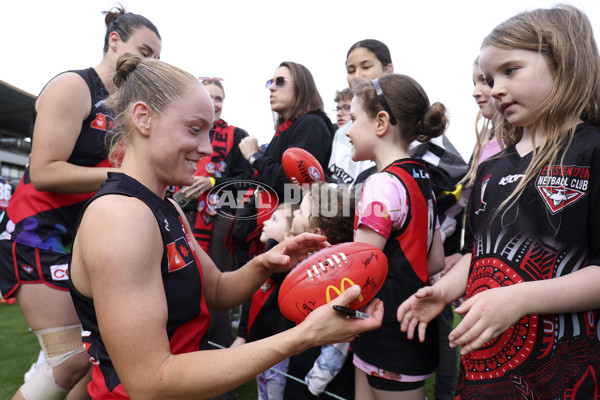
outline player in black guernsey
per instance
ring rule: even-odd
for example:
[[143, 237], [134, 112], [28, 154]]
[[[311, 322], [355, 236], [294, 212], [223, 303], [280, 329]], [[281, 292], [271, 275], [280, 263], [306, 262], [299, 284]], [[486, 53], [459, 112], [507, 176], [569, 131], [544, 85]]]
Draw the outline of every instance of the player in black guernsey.
[[[418, 324], [420, 340], [424, 325], [446, 304], [465, 294], [467, 299], [455, 312], [465, 315], [461, 322], [450, 334], [451, 346], [461, 346], [461, 367], [456, 395], [456, 399], [563, 399], [596, 398], [600, 397], [600, 342], [598, 338], [600, 306], [600, 236], [598, 232], [600, 184], [600, 59], [590, 22], [583, 12], [573, 6], [563, 6], [520, 13], [496, 27], [484, 40], [479, 62], [501, 117], [496, 122], [507, 149], [479, 165], [467, 210], [466, 226], [470, 239], [465, 248], [469, 251], [448, 274], [431, 287], [422, 289], [398, 309], [398, 317], [410, 335]], [[572, 32], [578, 32], [576, 41], [572, 41]]]
[[[156, 195], [137, 181], [126, 175], [109, 173], [109, 178], [88, 204], [102, 196], [111, 194], [135, 197], [144, 203], [153, 213], [163, 241], [162, 258], [160, 264], [164, 292], [169, 308], [169, 314], [166, 323], [166, 330], [171, 353], [180, 354], [208, 348], [204, 336], [209, 324], [208, 311], [202, 290], [202, 271], [191, 238], [191, 233], [187, 231], [179, 213], [173, 203]], [[94, 380], [88, 387], [89, 393], [93, 399], [114, 396], [123, 398], [127, 395], [120, 382], [100, 334], [93, 300], [81, 294], [74, 286], [70, 285], [71, 295], [83, 327], [82, 339], [86, 350], [91, 358], [94, 377], [101, 377]]]
[[411, 341], [400, 330], [395, 310], [405, 299], [427, 284], [429, 276], [442, 270], [444, 263], [443, 245], [435, 211], [435, 198], [425, 165], [420, 161], [409, 157], [409, 144], [416, 140], [423, 142], [443, 134], [447, 123], [444, 106], [440, 103], [430, 104], [428, 97], [420, 85], [407, 75], [389, 74], [372, 81], [368, 80], [354, 81], [353, 86], [354, 97], [351, 108], [353, 123], [348, 133], [352, 146], [352, 160], [357, 161], [368, 159], [375, 161], [378, 173], [372, 175], [365, 182], [355, 216], [355, 241], [370, 243], [382, 249], [388, 258], [388, 274], [377, 296], [386, 304], [383, 323], [380, 329], [360, 335], [351, 345], [354, 354], [356, 398], [377, 398], [385, 392], [393, 392], [393, 398], [413, 398], [424, 396], [425, 379], [436, 371], [438, 360], [437, 328], [431, 324], [429, 340], [423, 343]]
[[[39, 339], [46, 361], [17, 392], [16, 398], [38, 399], [62, 398], [91, 368], [81, 345], [81, 328], [68, 291], [69, 276], [67, 269], [78, 214], [106, 178], [108, 171], [115, 170], [107, 160], [106, 141], [114, 124], [112, 113], [104, 109], [104, 100], [114, 87], [111, 82], [118, 56], [125, 52], [151, 57], [160, 57], [161, 41], [157, 28], [143, 16], [127, 12], [117, 7], [105, 13], [106, 31], [103, 60], [95, 67], [61, 73], [48, 82], [36, 99], [31, 127], [32, 149], [26, 170], [0, 223], [0, 290], [5, 297], [16, 296], [28, 324]], [[80, 394], [86, 398], [85, 381], [73, 396]]]
[[[249, 298], [270, 275], [288, 270], [311, 252], [327, 246], [326, 237], [307, 233], [288, 239], [234, 271], [223, 274], [196, 242], [183, 212], [173, 199], [165, 199], [168, 186], [191, 186], [199, 159], [212, 153], [209, 132], [214, 116], [213, 104], [204, 86], [191, 74], [161, 61], [126, 54], [120, 57], [114, 80], [117, 91], [107, 98], [106, 105], [115, 111], [117, 126], [122, 127], [111, 151], [123, 151], [120, 173], [112, 175], [95, 198], [87, 204], [77, 229], [69, 269], [73, 303], [80, 316], [86, 348], [94, 364], [90, 394], [96, 398], [206, 398], [228, 391], [289, 356], [326, 343], [347, 341], [366, 330], [380, 326], [383, 313], [383, 306], [375, 300], [366, 309], [374, 317], [362, 321], [345, 319], [329, 306], [318, 308], [302, 323], [277, 335], [245, 345], [219, 350], [203, 350], [204, 332], [209, 323], [206, 308], [229, 309]], [[360, 289], [354, 285], [331, 303], [348, 304], [359, 296]]]

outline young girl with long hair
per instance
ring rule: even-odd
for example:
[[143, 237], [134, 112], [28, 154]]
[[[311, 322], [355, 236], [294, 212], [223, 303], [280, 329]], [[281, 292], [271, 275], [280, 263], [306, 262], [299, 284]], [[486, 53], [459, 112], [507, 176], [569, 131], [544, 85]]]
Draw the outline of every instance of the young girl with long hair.
[[574, 6], [563, 5], [548, 9], [538, 9], [518, 14], [496, 27], [482, 42], [480, 65], [500, 116], [498, 122], [507, 149], [498, 157], [491, 158], [479, 167], [468, 207], [467, 224], [473, 233], [472, 252], [464, 256], [450, 272], [434, 285], [421, 290], [398, 308], [398, 318], [411, 338], [417, 327], [419, 339], [424, 340], [426, 323], [446, 304], [466, 293], [467, 300], [455, 311], [466, 316], [449, 336], [452, 346], [461, 346], [462, 362], [457, 394], [461, 399], [499, 398], [594, 398], [599, 396], [600, 346], [598, 339], [600, 237], [596, 227], [600, 221], [598, 206], [600, 163], [600, 58], [590, 22], [585, 14]]

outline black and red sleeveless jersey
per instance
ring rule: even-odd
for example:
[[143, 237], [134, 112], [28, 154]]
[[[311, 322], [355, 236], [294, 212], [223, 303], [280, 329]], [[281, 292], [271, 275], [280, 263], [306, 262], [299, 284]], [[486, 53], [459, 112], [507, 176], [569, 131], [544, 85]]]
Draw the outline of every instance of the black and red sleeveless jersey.
[[421, 343], [417, 340], [408, 340], [406, 334], [401, 331], [396, 316], [397, 307], [406, 299], [428, 283], [427, 263], [430, 244], [428, 238], [432, 238], [435, 227], [435, 197], [432, 191], [429, 177], [424, 164], [417, 159], [402, 159], [393, 163], [381, 171], [397, 178], [405, 188], [407, 196], [408, 210], [405, 221], [401, 228], [392, 231], [383, 251], [388, 260], [388, 275], [377, 296], [385, 303], [382, 327], [374, 331], [362, 333], [352, 344], [352, 350], [365, 362], [388, 371], [411, 375], [424, 375], [434, 371], [438, 362], [438, 343], [437, 326], [434, 320], [428, 325], [425, 342]]
[[[600, 266], [600, 130], [583, 122], [577, 128], [572, 143], [554, 163], [542, 167], [527, 184], [517, 203], [508, 208], [498, 209], [523, 178], [532, 160], [532, 153], [521, 156], [513, 145], [498, 156], [487, 160], [480, 165], [468, 204], [466, 224], [472, 232], [472, 258], [466, 290], [467, 299], [485, 290], [527, 282], [554, 279], [573, 273], [590, 265]], [[600, 327], [599, 308], [575, 313], [524, 316], [493, 340], [462, 358], [457, 395], [460, 399], [587, 399], [600, 397]]]
[[[163, 239], [163, 257], [161, 261], [161, 270], [168, 309], [168, 318], [166, 328], [172, 354], [181, 354], [208, 348], [205, 337], [210, 319], [202, 290], [202, 270], [195, 251], [191, 243], [191, 233], [187, 232], [179, 214], [174, 206], [169, 200], [160, 198], [136, 180], [122, 173], [109, 173], [109, 177], [89, 203], [102, 195], [115, 194], [134, 197], [145, 203], [154, 214]], [[93, 300], [81, 295], [69, 280], [69, 286], [74, 305], [82, 325], [82, 340], [92, 362], [92, 382], [87, 388], [93, 399], [115, 398], [128, 398], [111, 361], [100, 334]]]
[[[31, 185], [28, 165], [23, 176], [12, 197], [6, 213], [15, 226], [11, 239], [20, 244], [65, 254], [70, 253], [76, 220], [84, 204], [95, 193], [74, 194], [60, 193], [45, 191], [38, 191]], [[84, 79], [89, 88], [92, 106], [88, 117], [83, 121], [80, 133], [73, 150], [67, 162], [80, 166], [93, 167], [106, 167], [110, 166], [107, 159], [108, 153], [105, 142], [105, 138], [109, 131], [114, 125], [113, 117], [103, 105], [108, 93], [96, 71], [92, 67], [84, 70], [69, 71], [78, 74]], [[33, 137], [33, 128], [35, 124], [36, 115], [35, 109], [30, 133]]]

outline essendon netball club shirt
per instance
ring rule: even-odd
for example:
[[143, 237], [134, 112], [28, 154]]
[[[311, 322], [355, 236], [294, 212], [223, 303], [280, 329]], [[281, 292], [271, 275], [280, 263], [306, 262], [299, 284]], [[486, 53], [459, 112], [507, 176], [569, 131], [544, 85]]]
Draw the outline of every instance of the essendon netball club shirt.
[[[500, 155], [483, 162], [479, 169], [468, 206], [467, 228], [473, 232], [472, 259], [466, 293], [467, 299], [487, 289], [565, 276], [587, 266], [600, 265], [600, 132], [593, 126], [582, 122], [578, 127], [572, 144], [556, 162], [542, 168], [528, 184], [517, 205], [497, 213], [499, 206], [513, 191], [523, 177], [532, 157], [531, 153], [521, 157], [513, 146]], [[495, 339], [470, 354], [463, 357], [457, 395], [462, 399], [556, 399], [597, 398], [600, 369], [600, 344], [598, 340], [598, 309], [577, 313], [546, 315], [526, 315]]]

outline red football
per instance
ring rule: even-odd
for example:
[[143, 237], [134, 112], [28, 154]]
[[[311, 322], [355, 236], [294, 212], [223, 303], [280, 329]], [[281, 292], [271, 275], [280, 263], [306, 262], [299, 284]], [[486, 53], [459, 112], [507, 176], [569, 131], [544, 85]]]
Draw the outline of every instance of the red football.
[[369, 244], [358, 242], [347, 242], [328, 247], [308, 257], [291, 270], [282, 283], [279, 292], [278, 301], [281, 312], [287, 318], [297, 323], [301, 322], [314, 309], [333, 300], [349, 287], [357, 283], [361, 288], [361, 294], [358, 299], [349, 304], [350, 308], [359, 309], [368, 303], [378, 292], [385, 280], [388, 270], [388, 263], [387, 258], [379, 248]]
[[285, 173], [290, 182], [301, 185], [304, 184], [310, 184], [319, 181], [323, 181], [325, 178], [324, 172], [318, 160], [310, 153], [302, 148], [294, 147], [288, 149], [283, 153], [282, 160], [282, 165]]

